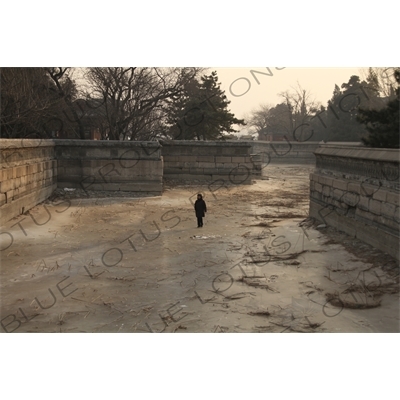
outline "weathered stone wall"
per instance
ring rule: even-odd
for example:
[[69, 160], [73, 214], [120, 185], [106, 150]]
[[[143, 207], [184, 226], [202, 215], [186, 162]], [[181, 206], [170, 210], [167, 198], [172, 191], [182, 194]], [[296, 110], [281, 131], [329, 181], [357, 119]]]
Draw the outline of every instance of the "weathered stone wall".
[[1, 151], [2, 163], [1, 175], [0, 204], [2, 222], [22, 213], [49, 197], [55, 188], [80, 188], [86, 191], [115, 191], [130, 192], [146, 195], [162, 195], [163, 176], [170, 179], [196, 181], [211, 181], [222, 180], [227, 184], [251, 184], [252, 177], [261, 175], [263, 167], [274, 161], [292, 163], [314, 162], [312, 152], [316, 147], [317, 143], [257, 142], [227, 141], [223, 142], [181, 141], [142, 142], [75, 140], [31, 140], [3, 139]]
[[[250, 184], [254, 164], [250, 158], [251, 145], [243, 142], [207, 142], [189, 141], [163, 142], [163, 147], [157, 142], [133, 142], [78, 140], [33, 140], [1, 139], [1, 168], [0, 205], [1, 224], [26, 211], [49, 197], [56, 187], [63, 188], [78, 188], [88, 191], [113, 191], [130, 192], [142, 195], [162, 195], [163, 175], [169, 178], [184, 180], [214, 180], [222, 179], [228, 184]], [[162, 152], [166, 161], [164, 166]]]
[[287, 140], [279, 142], [256, 141], [249, 142], [252, 146], [252, 155], [258, 155], [263, 168], [270, 163], [302, 164], [315, 164], [315, 157], [314, 153], [320, 144], [317, 142], [298, 142]]
[[3, 224], [13, 218], [27, 211], [50, 196], [56, 187], [57, 183], [57, 162], [55, 159], [54, 145], [54, 140], [24, 139], [0, 139], [0, 146], [1, 165], [0, 174], [0, 224]]
[[[252, 146], [252, 152], [251, 156], [254, 166], [255, 175], [268, 176], [268, 164], [286, 164], [309, 165], [315, 165], [316, 161], [315, 154], [314, 154], [320, 143], [308, 141], [300, 142], [292, 141], [286, 138], [287, 140], [277, 142], [257, 141], [249, 142]], [[345, 143], [345, 145], [360, 146], [360, 143]], [[335, 145], [340, 143], [330, 143]]]
[[247, 142], [232, 141], [220, 142], [194, 141], [162, 141], [162, 153], [164, 161], [164, 177], [171, 179], [181, 180], [198, 181], [213, 181], [222, 179], [228, 183], [237, 184], [251, 184], [252, 173], [254, 166], [250, 156], [251, 152], [251, 144]]
[[321, 145], [316, 151], [316, 171], [310, 175], [310, 216], [328, 225], [336, 228], [390, 254], [399, 260], [399, 228], [400, 220], [399, 197], [400, 193], [399, 170], [399, 161], [400, 151], [393, 149], [373, 149], [351, 146]]
[[114, 191], [131, 192], [146, 195], [162, 195], [163, 164], [161, 153], [161, 145], [157, 142], [139, 142], [76, 140], [56, 140], [56, 157], [58, 161], [58, 188], [80, 188], [86, 191]]

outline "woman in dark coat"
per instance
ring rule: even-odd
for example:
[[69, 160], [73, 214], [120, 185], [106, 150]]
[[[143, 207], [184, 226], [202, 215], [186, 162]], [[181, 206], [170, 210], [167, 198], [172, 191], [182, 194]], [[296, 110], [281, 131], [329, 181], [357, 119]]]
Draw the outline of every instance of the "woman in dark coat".
[[205, 217], [205, 212], [207, 212], [207, 209], [205, 201], [203, 199], [201, 194], [197, 194], [197, 199], [194, 205], [195, 210], [198, 223], [198, 227], [203, 227], [203, 217]]

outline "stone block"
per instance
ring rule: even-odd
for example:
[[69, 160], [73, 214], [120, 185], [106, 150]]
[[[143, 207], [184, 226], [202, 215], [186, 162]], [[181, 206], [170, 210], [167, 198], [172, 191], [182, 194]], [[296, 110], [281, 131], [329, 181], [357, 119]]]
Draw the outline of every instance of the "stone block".
[[383, 202], [387, 202], [386, 201], [387, 190], [380, 188], [379, 190], [374, 193], [373, 194], [372, 198], [379, 201]]
[[200, 175], [204, 174], [204, 172], [203, 168], [190, 168], [189, 171], [190, 174], [195, 175]]
[[34, 165], [28, 165], [27, 168], [27, 175], [33, 174], [34, 172]]
[[370, 199], [369, 204], [369, 211], [374, 214], [377, 215], [381, 215], [381, 202], [376, 200]]
[[215, 167], [219, 169], [219, 168], [224, 169], [222, 168], [227, 168], [225, 167], [231, 164], [225, 163], [215, 163]]
[[359, 195], [361, 187], [360, 183], [350, 182], [349, 182], [347, 186], [347, 189], [349, 192], [358, 193]]
[[6, 205], [6, 194], [4, 193], [0, 193], [0, 207], [4, 205], [5, 203]]
[[333, 183], [333, 179], [329, 177], [320, 175], [316, 175], [320, 184], [325, 185], [331, 187], [332, 187]]
[[203, 171], [205, 175], [214, 175], [218, 173], [218, 169], [216, 168], [204, 168]]
[[382, 203], [381, 206], [381, 215], [385, 216], [389, 218], [394, 219], [396, 210], [396, 206], [394, 204], [386, 203]]
[[344, 180], [333, 179], [333, 188], [338, 189], [345, 191], [347, 191], [347, 186], [348, 182]]
[[215, 159], [216, 162], [219, 163], [232, 163], [232, 159], [231, 157], [223, 156], [216, 156]]
[[22, 176], [21, 178], [17, 178], [15, 181], [15, 188], [19, 188], [21, 186], [26, 186], [30, 177], [30, 175], [26, 176]]
[[320, 193], [322, 193], [323, 187], [320, 183], [312, 181], [314, 182], [311, 183], [314, 183], [314, 190]]
[[9, 192], [10, 190], [14, 188], [14, 180], [12, 179], [10, 180], [8, 180], [0, 182], [0, 192], [3, 193]]
[[197, 156], [196, 158], [198, 162], [213, 163], [215, 163], [215, 157], [213, 156]]
[[36, 182], [39, 176], [40, 178], [41, 174], [37, 173], [33, 174], [32, 174], [28, 176], [28, 180], [27, 183], [29, 183]]
[[173, 167], [179, 167], [182, 163], [174, 161], [164, 161], [164, 168]]
[[399, 193], [392, 192], [388, 191], [386, 195], [386, 200], [388, 203], [396, 205], [396, 206], [400, 205], [400, 197]]
[[342, 201], [342, 196], [343, 196], [345, 192], [343, 190], [335, 189], [333, 191], [333, 198], [338, 201]]
[[23, 174], [24, 176], [25, 168], [23, 167], [17, 167], [17, 173], [16, 178], [20, 178]]
[[193, 157], [194, 156], [189, 156], [185, 155], [187, 156], [182, 156], [176, 157], [179, 159], [176, 161], [183, 162], [191, 162], [195, 161]]
[[346, 191], [348, 192], [344, 192], [344, 194], [342, 197], [341, 201], [350, 207], [356, 207], [358, 204], [360, 200], [360, 194], [353, 192], [352, 192]]
[[[96, 148], [94, 149], [86, 150], [86, 158], [109, 159], [111, 159], [110, 149], [104, 148]], [[81, 156], [83, 155], [81, 154], [80, 154]]]
[[232, 163], [245, 163], [245, 161], [246, 157], [244, 156], [240, 157], [234, 156], [236, 157], [232, 157]]
[[215, 168], [216, 166], [214, 162], [198, 162], [196, 166], [196, 167], [201, 168]]
[[228, 147], [224, 148], [222, 148], [222, 155], [226, 156], [230, 156], [235, 155], [235, 154], [232, 148]]
[[182, 162], [181, 157], [179, 156], [175, 156], [167, 155], [165, 156], [164, 157], [164, 162]]
[[322, 194], [318, 192], [314, 191], [310, 194], [310, 198], [312, 199], [315, 199], [319, 201], [323, 200], [322, 199]]
[[360, 191], [361, 195], [369, 197], [372, 197], [374, 194], [375, 193], [381, 190], [381, 187], [377, 185], [373, 185], [363, 182], [361, 182], [360, 187]]
[[331, 204], [335, 207], [335, 211], [340, 215], [346, 215], [348, 211], [349, 208], [348, 205], [340, 201], [333, 199], [331, 202]]
[[369, 209], [369, 198], [365, 196], [360, 196], [359, 203], [358, 201], [357, 207], [364, 211], [368, 211]]
[[167, 167], [169, 168], [164, 168], [164, 175], [174, 174], [178, 174], [182, 173], [183, 168], [173, 167]]
[[369, 212], [358, 209], [356, 211], [356, 220], [360, 221], [366, 224], [366, 226], [372, 226], [377, 227], [382, 230], [389, 230], [393, 232], [398, 231], [399, 227], [398, 223], [397, 223], [392, 219], [388, 218], [384, 216], [379, 216]]
[[78, 166], [73, 166], [74, 165], [70, 166], [66, 166], [64, 171], [65, 171], [63, 175], [65, 176], [74, 175], [82, 176], [83, 172], [82, 167]]
[[400, 222], [400, 207], [398, 206], [397, 205], [395, 211], [394, 215], [394, 219], [398, 225]]
[[198, 167], [198, 163], [196, 162], [184, 162], [182, 163], [177, 163], [177, 167], [181, 167], [185, 169], [195, 168]]
[[322, 194], [327, 197], [329, 197], [330, 196], [331, 188], [332, 187], [328, 186], [324, 185], [322, 189]]

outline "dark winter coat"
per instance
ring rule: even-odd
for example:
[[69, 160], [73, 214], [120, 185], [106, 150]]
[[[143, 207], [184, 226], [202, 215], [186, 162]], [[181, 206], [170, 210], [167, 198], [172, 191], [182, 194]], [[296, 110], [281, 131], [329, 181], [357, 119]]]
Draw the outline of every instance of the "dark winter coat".
[[197, 219], [198, 218], [205, 217], [205, 212], [207, 212], [207, 209], [205, 201], [202, 199], [197, 199], [194, 205], [195, 210]]

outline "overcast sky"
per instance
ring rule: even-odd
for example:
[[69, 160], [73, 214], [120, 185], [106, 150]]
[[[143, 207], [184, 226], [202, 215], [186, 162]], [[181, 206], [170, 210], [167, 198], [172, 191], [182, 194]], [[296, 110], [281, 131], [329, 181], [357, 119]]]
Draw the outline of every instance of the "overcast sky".
[[[298, 81], [303, 88], [308, 90], [313, 94], [315, 99], [325, 105], [332, 96], [335, 84], [341, 85], [342, 83], [347, 82], [352, 75], [356, 75], [361, 76], [364, 68], [293, 68], [277, 69], [274, 67], [269, 67], [269, 71], [266, 67], [250, 67], [248, 68], [210, 68], [210, 71], [216, 70], [221, 83], [221, 87], [231, 102], [230, 107], [231, 111], [239, 118], [250, 112], [262, 103], [270, 103], [274, 105], [283, 101], [277, 94], [283, 91], [291, 90], [291, 86], [296, 86]], [[271, 73], [272, 76], [264, 75], [256, 72]]]

